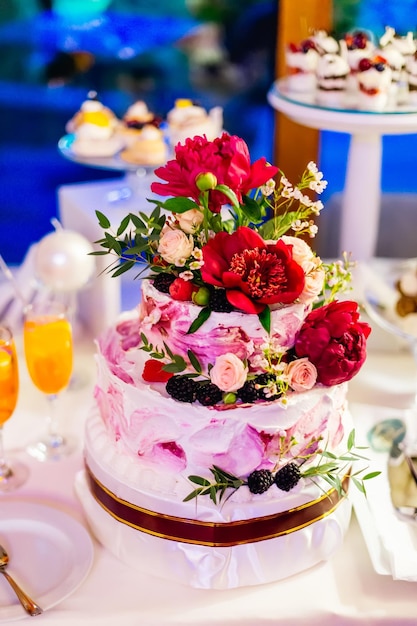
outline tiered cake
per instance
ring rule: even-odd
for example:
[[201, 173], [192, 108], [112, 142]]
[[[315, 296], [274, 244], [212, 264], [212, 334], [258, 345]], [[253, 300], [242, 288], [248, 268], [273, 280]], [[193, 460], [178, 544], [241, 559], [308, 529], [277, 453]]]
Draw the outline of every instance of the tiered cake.
[[[347, 495], [350, 468], [356, 457], [346, 403], [346, 383], [358, 372], [365, 358], [369, 325], [360, 322], [356, 302], [338, 301], [334, 298], [349, 282], [350, 261], [324, 264], [300, 235], [313, 236], [317, 230], [312, 219], [323, 205], [309, 196], [309, 190], [320, 193], [326, 185], [314, 164], [309, 163], [300, 183], [294, 188], [282, 173], [278, 183], [273, 182], [279, 170], [262, 159], [252, 163], [244, 141], [225, 134], [213, 141], [197, 136], [176, 147], [175, 159], [155, 172], [166, 183], [152, 183], [153, 192], [171, 198], [157, 204], [151, 214], [128, 215], [114, 233], [105, 215], [97, 214], [106, 234], [100, 242], [105, 251], [116, 254], [116, 275], [141, 262], [149, 272], [141, 285], [142, 297], [137, 309], [123, 314], [117, 324], [98, 339], [96, 405], [86, 425], [85, 470], [78, 478], [77, 489], [96, 537], [122, 560], [145, 571], [189, 585], [206, 588], [229, 588], [278, 580], [308, 568], [329, 557], [340, 546], [351, 516]], [[355, 485], [363, 486], [363, 481], [356, 474]]]

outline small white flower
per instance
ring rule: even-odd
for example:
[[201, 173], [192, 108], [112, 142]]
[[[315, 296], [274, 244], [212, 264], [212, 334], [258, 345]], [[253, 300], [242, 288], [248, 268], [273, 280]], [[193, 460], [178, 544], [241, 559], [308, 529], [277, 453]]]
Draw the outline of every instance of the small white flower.
[[296, 187], [293, 192], [293, 197], [297, 200], [302, 201], [303, 195], [301, 191], [298, 187]]
[[318, 231], [318, 229], [317, 225], [313, 224], [310, 224], [308, 231], [310, 238], [314, 238], [316, 235]]
[[282, 185], [286, 188], [292, 188], [292, 184], [290, 182], [284, 175], [282, 175], [280, 181]]
[[179, 273], [179, 277], [186, 281], [188, 281], [193, 280], [194, 276], [192, 272], [187, 270], [188, 271], [186, 271]]
[[185, 266], [187, 258], [181, 258], [177, 260], [175, 264], [176, 264], [177, 267], [181, 267]]
[[323, 203], [320, 201], [315, 201], [317, 202], [312, 202], [310, 206], [311, 210], [315, 215], [319, 215], [321, 211], [324, 207]]
[[189, 264], [190, 270], [194, 270], [193, 271], [200, 269], [204, 264], [204, 262], [202, 261], [194, 261]]
[[302, 195], [301, 199], [300, 197], [300, 202], [306, 207], [311, 207], [313, 203], [309, 196], [305, 195]]
[[312, 161], [310, 161], [307, 165], [307, 169], [310, 173], [314, 174], [318, 172], [318, 169], [316, 163]]
[[275, 180], [271, 179], [265, 183], [260, 189], [262, 194], [266, 197], [270, 196], [274, 191], [276, 186]]
[[286, 186], [281, 192], [281, 196], [284, 198], [291, 198], [293, 195], [293, 190], [290, 186], [290, 188], [286, 188]]
[[315, 191], [320, 194], [321, 193], [322, 193], [327, 186], [327, 181], [323, 180], [321, 181], [314, 181], [310, 182], [309, 187], [311, 189]]
[[198, 260], [202, 260], [203, 256], [202, 250], [201, 249], [196, 247], [196, 248], [193, 249], [191, 256]]

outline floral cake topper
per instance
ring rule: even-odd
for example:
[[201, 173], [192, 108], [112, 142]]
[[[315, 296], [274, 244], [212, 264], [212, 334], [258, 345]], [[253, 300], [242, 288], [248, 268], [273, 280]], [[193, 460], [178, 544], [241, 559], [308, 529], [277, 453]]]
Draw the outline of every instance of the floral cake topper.
[[[324, 207], [316, 198], [328, 185], [315, 163], [309, 162], [298, 185], [293, 185], [278, 168], [261, 158], [252, 163], [247, 145], [242, 138], [225, 134], [211, 141], [197, 136], [176, 146], [174, 158], [154, 172], [163, 182], [152, 182], [151, 189], [160, 198], [148, 200], [155, 205], [152, 212], [129, 213], [114, 231], [107, 216], [97, 210], [99, 225], [105, 230], [104, 237], [97, 242], [101, 247], [95, 254], [116, 256], [108, 270], [116, 277], [137, 266], [139, 276], [146, 275], [157, 290], [175, 300], [193, 303], [198, 311], [187, 332], [190, 337], [200, 329], [214, 312], [226, 315], [232, 312], [257, 316], [265, 334], [265, 341], [249, 359], [230, 352], [216, 356], [214, 363], [202, 364], [198, 354], [189, 348], [186, 357], [174, 353], [165, 341], [155, 346], [148, 338], [144, 324], [140, 336], [140, 348], [149, 354], [142, 375], [145, 382], [165, 384], [167, 393], [179, 402], [193, 402], [224, 409], [238, 405], [274, 401], [286, 407], [288, 392], [303, 393], [317, 385], [332, 386], [348, 381], [358, 372], [366, 358], [366, 340], [370, 332], [369, 325], [360, 321], [357, 302], [337, 299], [338, 294], [349, 289], [352, 264], [346, 256], [332, 263], [324, 263], [306, 241], [317, 234], [316, 218]], [[189, 497], [208, 493], [213, 500], [227, 488], [247, 484], [253, 493], [260, 493], [271, 485], [272, 475], [257, 474], [248, 482], [229, 474], [220, 468], [212, 468], [214, 483], [200, 477], [189, 477], [198, 487]], [[307, 314], [296, 336], [294, 346], [283, 346], [271, 333], [271, 312], [297, 303], [306, 307]], [[321, 475], [340, 491], [341, 485], [336, 458], [308, 470], [306, 476]], [[298, 483], [301, 473], [291, 450], [297, 442], [285, 443], [287, 466], [283, 489]], [[299, 459], [302, 463], [320, 453], [321, 460], [327, 457], [318, 439], [308, 443]], [[355, 459], [353, 433], [342, 466]], [[356, 481], [363, 491], [363, 483]]]

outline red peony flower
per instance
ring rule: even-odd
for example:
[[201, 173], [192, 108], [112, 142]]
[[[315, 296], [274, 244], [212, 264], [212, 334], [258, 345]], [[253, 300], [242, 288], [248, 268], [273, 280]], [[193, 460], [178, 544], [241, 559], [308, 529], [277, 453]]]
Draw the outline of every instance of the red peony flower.
[[295, 352], [298, 357], [307, 357], [316, 367], [318, 374], [317, 381], [327, 386], [339, 384], [350, 380], [360, 369], [366, 358], [366, 340], [370, 333], [371, 329], [367, 323], [359, 322], [358, 303], [351, 301], [335, 301], [311, 312], [306, 319], [298, 335], [295, 345]]
[[[162, 196], [185, 197], [191, 198], [198, 202], [201, 191], [197, 188], [196, 179], [199, 174], [210, 173], [216, 177], [217, 183], [229, 187], [236, 195], [239, 201], [251, 190], [263, 185], [279, 171], [277, 167], [268, 164], [265, 158], [261, 158], [251, 164], [248, 146], [241, 138], [224, 133], [221, 137], [208, 141], [205, 136], [186, 140], [184, 144], [178, 144], [175, 148], [176, 159], [168, 161], [166, 165], [155, 170], [156, 175], [167, 183], [154, 182], [151, 186], [152, 191]], [[209, 209], [216, 214], [228, 200], [222, 192], [214, 190], [209, 190]]]
[[305, 278], [303, 268], [292, 259], [292, 246], [280, 241], [267, 245], [259, 234], [247, 227], [240, 227], [233, 233], [219, 232], [203, 246], [202, 251], [204, 263], [201, 269], [202, 278], [206, 283], [225, 288], [228, 301], [235, 307], [247, 313], [259, 314], [267, 305], [278, 303], [287, 304], [294, 302], [303, 290]]
[[163, 370], [165, 363], [159, 360], [155, 359], [148, 359], [145, 363], [142, 375], [143, 380], [147, 382], [167, 382], [174, 374]]

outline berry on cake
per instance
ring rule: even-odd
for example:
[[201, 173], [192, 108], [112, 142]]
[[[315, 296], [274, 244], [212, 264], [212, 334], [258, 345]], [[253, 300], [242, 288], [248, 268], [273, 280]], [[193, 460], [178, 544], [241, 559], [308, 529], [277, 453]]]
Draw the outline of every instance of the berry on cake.
[[285, 54], [287, 73], [287, 86], [290, 91], [304, 93], [314, 93], [316, 86], [316, 71], [319, 54], [314, 39], [310, 38], [302, 41], [298, 44], [291, 42], [286, 47]]
[[359, 63], [357, 77], [359, 89], [358, 98], [358, 108], [373, 111], [383, 111], [388, 105], [392, 78], [392, 71], [387, 60], [383, 57], [378, 55], [369, 59], [364, 57]]
[[141, 302], [98, 338], [96, 405], [86, 424], [85, 453], [86, 468], [78, 481], [78, 492], [93, 530], [104, 545], [116, 544], [108, 539], [117, 533], [121, 557], [131, 565], [195, 587], [224, 588], [257, 584], [288, 577], [328, 558], [340, 544], [350, 520], [349, 481], [365, 492], [364, 481], [376, 474], [365, 473], [366, 461], [358, 455], [346, 401], [347, 384], [363, 366], [370, 327], [360, 320], [357, 302], [336, 297], [349, 287], [351, 263], [347, 258], [329, 264], [322, 261], [307, 242], [317, 231], [315, 220], [324, 206], [316, 197], [328, 184], [311, 161], [297, 186], [292, 184], [279, 169], [262, 158], [252, 162], [247, 145], [241, 138], [224, 133], [211, 141], [200, 135], [175, 146], [175, 157], [155, 171], [153, 211], [128, 214], [114, 230], [105, 214], [96, 212], [105, 233], [97, 253], [115, 255], [110, 270], [116, 277], [133, 268], [141, 275]]

